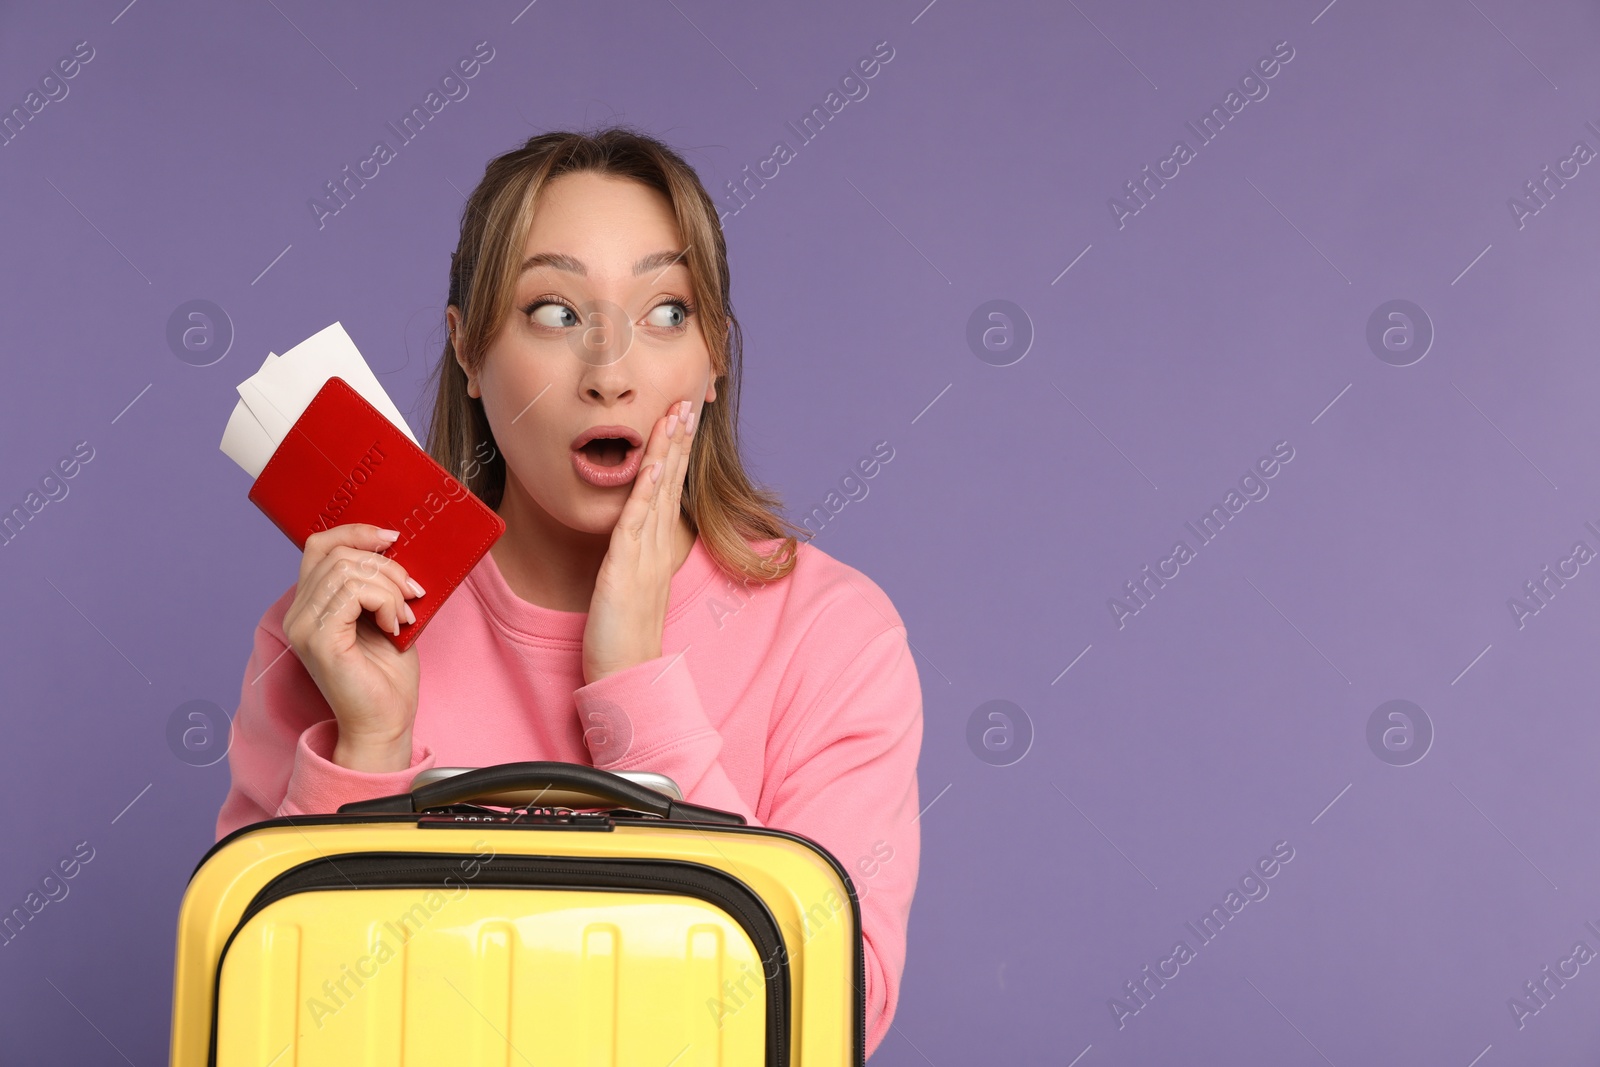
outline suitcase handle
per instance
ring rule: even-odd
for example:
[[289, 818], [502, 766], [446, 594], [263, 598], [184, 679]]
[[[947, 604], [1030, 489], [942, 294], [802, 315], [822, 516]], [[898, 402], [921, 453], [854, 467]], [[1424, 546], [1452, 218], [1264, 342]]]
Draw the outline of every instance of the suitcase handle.
[[579, 764], [551, 761], [526, 761], [489, 766], [467, 771], [405, 793], [346, 803], [337, 809], [339, 813], [417, 812], [467, 802], [511, 790], [566, 789], [584, 794], [603, 804], [636, 810], [668, 820], [743, 825], [748, 821], [741, 815], [673, 799], [664, 794], [607, 771]]

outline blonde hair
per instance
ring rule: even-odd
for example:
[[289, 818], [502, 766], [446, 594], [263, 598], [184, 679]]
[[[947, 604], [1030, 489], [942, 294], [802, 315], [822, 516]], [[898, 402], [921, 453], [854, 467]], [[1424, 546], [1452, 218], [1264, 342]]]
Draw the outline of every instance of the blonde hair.
[[[439, 384], [426, 447], [430, 455], [491, 508], [499, 507], [505, 484], [505, 460], [495, 442], [480, 399], [468, 396], [466, 373], [454, 356], [455, 345], [475, 371], [510, 314], [524, 247], [539, 192], [552, 178], [585, 171], [639, 181], [667, 196], [687, 250], [684, 260], [692, 277], [693, 294], [718, 387], [718, 401], [704, 405], [692, 445], [680, 509], [719, 566], [747, 580], [768, 581], [785, 577], [797, 562], [797, 540], [809, 534], [780, 515], [778, 495], [750, 482], [739, 453], [737, 421], [743, 339], [729, 299], [730, 281], [725, 240], [714, 205], [693, 169], [668, 145], [622, 125], [587, 133], [558, 131], [533, 136], [517, 148], [493, 159], [462, 209], [459, 239], [452, 261], [449, 303], [457, 307], [461, 325], [446, 343], [435, 374]], [[758, 554], [749, 541], [781, 539], [770, 555]]]

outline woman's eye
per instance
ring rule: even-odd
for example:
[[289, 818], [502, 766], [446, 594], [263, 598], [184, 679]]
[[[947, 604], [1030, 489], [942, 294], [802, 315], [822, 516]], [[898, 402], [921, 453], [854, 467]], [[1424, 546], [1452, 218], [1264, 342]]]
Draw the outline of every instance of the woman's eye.
[[688, 311], [684, 304], [677, 302], [668, 302], [657, 306], [649, 314], [652, 318], [650, 324], [659, 327], [673, 329], [683, 326], [688, 320]]
[[551, 328], [562, 328], [576, 325], [576, 314], [569, 308], [560, 304], [547, 302], [538, 305], [529, 312], [534, 321], [539, 325]]

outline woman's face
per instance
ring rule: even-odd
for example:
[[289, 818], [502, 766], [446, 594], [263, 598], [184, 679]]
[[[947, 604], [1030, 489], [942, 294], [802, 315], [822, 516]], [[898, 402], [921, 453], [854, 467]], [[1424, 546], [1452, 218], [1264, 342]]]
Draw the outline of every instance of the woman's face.
[[[712, 367], [680, 235], [667, 197], [640, 182], [586, 172], [566, 174], [543, 186], [523, 252], [525, 265], [515, 283], [513, 311], [475, 373], [467, 370], [469, 394], [482, 397], [486, 416], [507, 465], [507, 494], [519, 494], [571, 529], [603, 535], [613, 529], [641, 466], [640, 457], [656, 426], [680, 400], [689, 400], [695, 411], [716, 397]], [[574, 442], [596, 425], [608, 427], [601, 442], [575, 451]], [[460, 322], [453, 308], [448, 315], [452, 331], [459, 333]]]

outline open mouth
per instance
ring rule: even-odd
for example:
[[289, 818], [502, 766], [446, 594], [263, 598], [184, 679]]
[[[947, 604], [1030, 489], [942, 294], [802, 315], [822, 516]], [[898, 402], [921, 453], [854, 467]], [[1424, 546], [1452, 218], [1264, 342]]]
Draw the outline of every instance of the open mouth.
[[595, 438], [580, 449], [592, 464], [602, 467], [615, 467], [624, 463], [633, 446], [626, 440], [619, 438]]
[[572, 461], [576, 475], [593, 486], [608, 488], [624, 485], [633, 480], [639, 471], [642, 447], [620, 438], [597, 438], [572, 451]]

